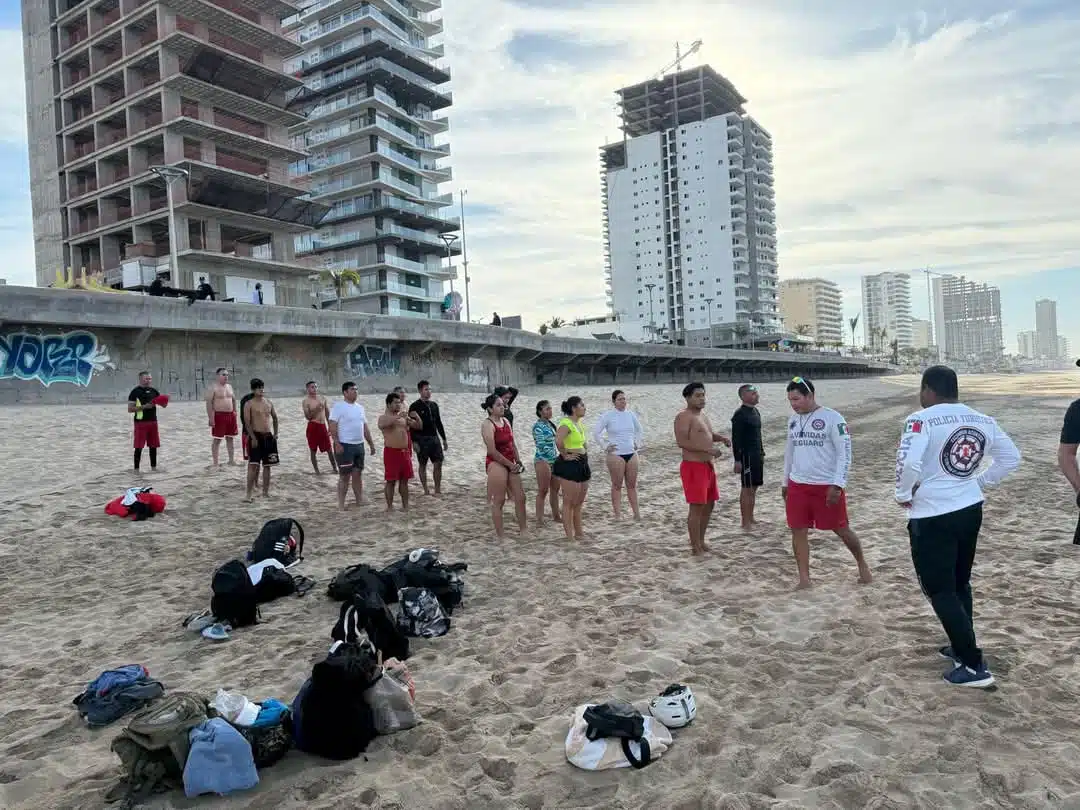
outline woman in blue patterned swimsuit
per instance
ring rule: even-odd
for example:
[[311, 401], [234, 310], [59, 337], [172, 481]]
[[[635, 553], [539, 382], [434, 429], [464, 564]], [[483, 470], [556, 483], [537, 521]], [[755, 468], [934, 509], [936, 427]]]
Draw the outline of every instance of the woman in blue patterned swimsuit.
[[537, 420], [532, 429], [535, 448], [534, 464], [538, 485], [535, 508], [538, 525], [542, 525], [545, 499], [550, 498], [552, 518], [557, 525], [561, 521], [558, 496], [559, 492], [559, 479], [552, 477], [552, 465], [559, 455], [555, 442], [556, 428], [552, 420], [553, 413], [551, 404], [545, 399], [536, 404]]

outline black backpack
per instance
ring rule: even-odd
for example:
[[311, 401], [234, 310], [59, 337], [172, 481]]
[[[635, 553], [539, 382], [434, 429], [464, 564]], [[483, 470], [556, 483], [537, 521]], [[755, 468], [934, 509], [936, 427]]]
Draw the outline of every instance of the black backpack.
[[350, 602], [366, 593], [375, 593], [385, 602], [395, 602], [397, 590], [392, 579], [384, 576], [367, 564], [358, 564], [344, 569], [337, 574], [328, 586], [328, 595], [331, 599]]
[[212, 586], [211, 612], [215, 618], [228, 623], [235, 628], [257, 624], [258, 619], [257, 594], [246, 567], [240, 560], [233, 560], [221, 566], [213, 575]]
[[286, 570], [272, 566], [268, 566], [263, 570], [258, 584], [254, 586], [255, 590], [257, 603], [261, 604], [291, 595], [296, 592], [297, 588], [295, 580]]
[[[630, 704], [620, 701], [613, 701], [603, 704], [591, 705], [586, 708], [583, 715], [586, 725], [586, 739], [591, 740], [606, 738], [616, 738], [620, 740], [623, 752], [631, 766], [636, 769], [645, 768], [651, 761], [651, 749], [645, 736], [644, 717]], [[634, 758], [629, 744], [632, 740], [640, 745], [640, 758]]]
[[367, 689], [383, 675], [375, 651], [370, 644], [346, 643], [337, 646], [325, 659], [314, 666], [311, 677], [303, 686], [293, 704], [294, 735], [297, 748], [310, 754], [336, 760], [356, 758], [377, 736], [374, 714], [364, 695]]
[[332, 639], [349, 643], [361, 641], [360, 633], [363, 633], [371, 643], [382, 655], [383, 659], [394, 658], [403, 661], [409, 657], [409, 639], [399, 628], [392, 613], [378, 594], [368, 592], [357, 596], [352, 601], [343, 603], [338, 620], [331, 632]]
[[[289, 566], [303, 559], [304, 533], [302, 525], [293, 518], [278, 518], [265, 523], [258, 535], [248, 556], [251, 563], [257, 563], [270, 558], [276, 559], [284, 565]], [[294, 524], [297, 530], [297, 544], [295, 549], [291, 548], [289, 541], [292, 534]]]

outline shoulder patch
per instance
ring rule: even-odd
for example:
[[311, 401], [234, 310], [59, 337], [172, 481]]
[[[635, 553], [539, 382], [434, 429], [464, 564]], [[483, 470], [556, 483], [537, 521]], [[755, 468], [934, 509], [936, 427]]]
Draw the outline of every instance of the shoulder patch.
[[842, 422], [837, 425], [838, 433], [841, 435], [850, 435], [850, 432], [846, 423], [847, 422]]
[[905, 427], [905, 433], [923, 433], [923, 423], [921, 419], [915, 418], [907, 420]]

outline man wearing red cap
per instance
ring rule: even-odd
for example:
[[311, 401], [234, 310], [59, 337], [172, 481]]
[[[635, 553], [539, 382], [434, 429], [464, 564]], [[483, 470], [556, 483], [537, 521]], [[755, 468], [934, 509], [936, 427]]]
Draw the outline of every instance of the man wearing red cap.
[[160, 445], [157, 416], [157, 406], [165, 407], [169, 399], [152, 386], [152, 374], [148, 371], [141, 371], [138, 378], [138, 385], [130, 391], [127, 410], [133, 415], [134, 423], [133, 440], [134, 452], [134, 470], [139, 471], [143, 448], [148, 446], [151, 472], [157, 469], [157, 450]]

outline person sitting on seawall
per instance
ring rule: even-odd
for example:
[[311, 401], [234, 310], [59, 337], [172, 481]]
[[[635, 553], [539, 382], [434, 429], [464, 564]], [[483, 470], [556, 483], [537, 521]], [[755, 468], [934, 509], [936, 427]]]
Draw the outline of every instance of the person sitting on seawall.
[[482, 437], [486, 448], [487, 494], [497, 539], [504, 539], [503, 509], [508, 491], [513, 499], [520, 533], [524, 535], [526, 528], [526, 511], [525, 496], [521, 478], [523, 466], [520, 462], [511, 424], [505, 417], [505, 405], [501, 397], [491, 394], [484, 400], [482, 407], [487, 414], [481, 428]]
[[556, 434], [556, 445], [560, 454], [553, 466], [553, 475], [560, 479], [560, 487], [563, 493], [563, 526], [567, 539], [585, 540], [582, 524], [582, 510], [587, 494], [591, 471], [588, 460], [585, 428], [581, 422], [587, 410], [581, 396], [572, 396], [560, 405], [564, 416], [559, 422]]
[[615, 408], [606, 412], [601, 416], [593, 430], [592, 436], [598, 446], [606, 448], [605, 458], [611, 481], [611, 498], [615, 520], [621, 517], [621, 491], [625, 480], [628, 501], [635, 520], [640, 520], [637, 492], [638, 462], [638, 451], [643, 447], [643, 430], [637, 415], [628, 409], [628, 398], [623, 390], [614, 390], [611, 396]]
[[552, 419], [552, 406], [548, 400], [540, 400], [536, 406], [537, 419], [532, 430], [535, 447], [534, 464], [538, 487], [535, 505], [537, 525], [543, 525], [544, 507], [545, 499], [550, 499], [552, 519], [555, 523], [562, 523], [559, 505], [559, 479], [553, 476], [552, 467], [559, 455], [555, 440], [557, 428]]

